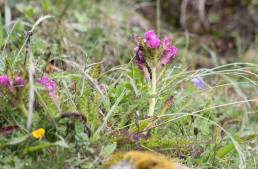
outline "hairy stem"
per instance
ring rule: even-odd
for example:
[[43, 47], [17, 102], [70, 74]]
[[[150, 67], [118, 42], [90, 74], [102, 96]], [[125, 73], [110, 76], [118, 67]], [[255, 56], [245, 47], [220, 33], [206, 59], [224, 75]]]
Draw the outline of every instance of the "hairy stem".
[[156, 69], [156, 67], [152, 67], [152, 72], [151, 87], [151, 91], [150, 93], [151, 95], [149, 107], [149, 111], [148, 116], [153, 116], [154, 114], [156, 102], [156, 91], [157, 79], [156, 72], [157, 74]]

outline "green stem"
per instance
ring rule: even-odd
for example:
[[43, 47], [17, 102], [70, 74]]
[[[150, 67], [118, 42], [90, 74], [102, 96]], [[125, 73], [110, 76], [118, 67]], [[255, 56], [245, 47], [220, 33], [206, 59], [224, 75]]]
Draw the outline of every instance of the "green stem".
[[160, 14], [161, 16], [160, 11], [161, 13], [160, 8], [160, 0], [156, 0], [156, 23], [157, 35], [160, 36]]
[[156, 67], [152, 67], [151, 71], [152, 70], [151, 88], [151, 94], [150, 92], [151, 96], [150, 100], [149, 111], [148, 116], [153, 116], [154, 114], [156, 102], [156, 88], [157, 82], [156, 71]]
[[24, 104], [25, 103], [20, 102], [22, 103], [19, 103], [17, 107], [18, 107], [19, 110], [23, 113], [24, 117], [26, 117], [27, 119], [28, 113]]

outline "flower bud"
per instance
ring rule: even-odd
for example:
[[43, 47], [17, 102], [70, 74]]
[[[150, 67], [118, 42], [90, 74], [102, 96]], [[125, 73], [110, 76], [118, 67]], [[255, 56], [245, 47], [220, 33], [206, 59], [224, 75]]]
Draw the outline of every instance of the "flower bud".
[[14, 86], [19, 87], [20, 87], [24, 86], [25, 82], [22, 78], [21, 76], [17, 76], [14, 81]]

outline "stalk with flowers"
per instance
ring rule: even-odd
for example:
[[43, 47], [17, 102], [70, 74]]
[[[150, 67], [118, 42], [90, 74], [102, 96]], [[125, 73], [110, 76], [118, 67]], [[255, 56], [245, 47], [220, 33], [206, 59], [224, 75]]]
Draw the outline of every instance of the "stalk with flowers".
[[163, 65], [164, 66], [169, 65], [175, 57], [177, 52], [177, 48], [172, 44], [172, 40], [171, 37], [166, 36], [163, 40], [160, 40], [160, 38], [156, 36], [155, 32], [153, 30], [149, 30], [151, 31], [147, 31], [144, 35], [144, 38], [141, 38], [137, 39], [137, 46], [135, 49], [136, 58], [135, 62], [139, 69], [143, 72], [146, 79], [150, 81], [151, 81], [150, 86], [150, 93], [151, 97], [149, 101], [149, 107], [148, 116], [154, 116], [155, 110], [156, 101], [157, 89], [157, 75]]
[[[24, 93], [27, 87], [26, 82], [23, 77], [22, 77], [19, 75], [13, 76], [15, 75], [9, 75], [11, 76], [5, 75], [0, 75], [0, 94], [2, 93], [4, 96], [4, 101], [5, 101], [9, 104], [15, 106], [20, 110], [24, 117], [27, 117], [28, 113], [25, 107], [24, 101]], [[15, 78], [12, 78], [13, 77]]]

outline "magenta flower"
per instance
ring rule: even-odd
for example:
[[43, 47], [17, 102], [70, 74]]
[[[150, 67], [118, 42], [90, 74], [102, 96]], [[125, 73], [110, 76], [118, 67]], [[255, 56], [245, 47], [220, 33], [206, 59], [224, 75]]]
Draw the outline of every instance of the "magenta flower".
[[163, 40], [163, 52], [160, 62], [162, 64], [170, 64], [171, 62], [175, 57], [177, 52], [177, 48], [171, 44], [171, 38], [169, 37], [165, 37]]
[[43, 76], [41, 79], [37, 80], [37, 83], [44, 87], [48, 92], [49, 96], [51, 97], [55, 97], [56, 95], [56, 90], [57, 86], [55, 82], [52, 80], [47, 77], [49, 76]]
[[14, 81], [14, 85], [17, 87], [19, 87], [24, 86], [25, 82], [22, 78], [21, 76], [17, 76]]
[[[160, 67], [158, 66], [162, 64], [165, 65], [170, 64], [171, 62], [175, 57], [177, 52], [177, 48], [172, 44], [172, 41], [170, 37], [165, 37], [161, 43], [161, 40], [156, 36], [155, 31], [151, 30], [146, 32], [145, 31], [144, 38], [140, 38], [136, 39], [137, 46], [134, 50], [134, 51], [136, 55], [135, 59], [136, 58], [135, 62], [138, 67], [142, 70], [143, 70], [149, 66]], [[152, 65], [147, 65], [150, 64]]]
[[146, 43], [148, 47], [153, 48], [151, 49], [155, 49], [159, 47], [160, 45], [160, 39], [158, 38], [153, 30], [149, 31], [144, 34], [144, 43]]
[[41, 79], [37, 80], [37, 83], [41, 85], [46, 89], [49, 91], [55, 90], [56, 88], [56, 83], [52, 80], [49, 79], [48, 76], [43, 76]]
[[9, 79], [8, 76], [4, 75], [3, 75], [1, 76], [0, 77], [0, 86], [8, 87], [12, 84], [11, 83]]

